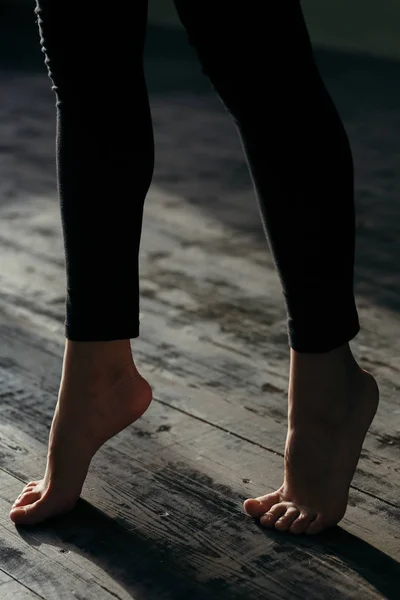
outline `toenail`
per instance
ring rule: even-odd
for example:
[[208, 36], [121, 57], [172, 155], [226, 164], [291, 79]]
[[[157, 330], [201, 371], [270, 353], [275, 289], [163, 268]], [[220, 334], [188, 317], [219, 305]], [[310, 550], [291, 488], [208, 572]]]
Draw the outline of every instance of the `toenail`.
[[26, 513], [27, 515], [27, 509], [24, 507], [17, 507], [13, 510], [23, 510], [25, 515]]

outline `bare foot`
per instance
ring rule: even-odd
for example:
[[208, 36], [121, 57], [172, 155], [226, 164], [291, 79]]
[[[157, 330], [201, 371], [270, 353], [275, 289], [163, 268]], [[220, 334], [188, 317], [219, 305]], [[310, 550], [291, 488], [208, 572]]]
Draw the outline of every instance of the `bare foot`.
[[259, 518], [262, 525], [297, 534], [301, 533], [316, 534], [327, 528], [337, 524], [343, 517], [347, 508], [349, 487], [357, 465], [366, 433], [375, 415], [379, 400], [378, 387], [373, 377], [358, 366], [347, 344], [331, 352], [322, 354], [299, 354], [292, 351], [289, 393], [288, 432], [286, 442], [284, 483], [276, 492], [244, 501], [245, 512], [255, 518]]
[[28, 483], [13, 505], [9, 518], [17, 524], [36, 524], [50, 517], [70, 511], [78, 500], [92, 458], [101, 445], [135, 421], [145, 412], [151, 402], [152, 394], [149, 384], [137, 371], [131, 356], [129, 340], [110, 342], [71, 342], [67, 340], [60, 390], [50, 433], [46, 471], [43, 479]]

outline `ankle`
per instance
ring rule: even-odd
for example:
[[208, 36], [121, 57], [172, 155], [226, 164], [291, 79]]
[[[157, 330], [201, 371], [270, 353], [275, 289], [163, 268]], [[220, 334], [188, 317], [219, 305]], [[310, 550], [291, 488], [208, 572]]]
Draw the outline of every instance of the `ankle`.
[[62, 378], [71, 380], [78, 379], [95, 384], [103, 381], [111, 382], [115, 382], [126, 372], [130, 371], [137, 371], [133, 359], [129, 340], [120, 340], [105, 342], [79, 342], [68, 340], [66, 342], [63, 365]]
[[338, 424], [345, 420], [353, 406], [355, 393], [362, 375], [362, 371], [356, 361], [348, 344], [329, 352], [317, 354], [301, 354], [291, 351], [291, 358], [289, 392], [289, 418], [291, 422], [299, 423], [309, 419], [313, 420], [317, 419], [330, 424], [334, 423]]
[[291, 349], [290, 372], [290, 382], [291, 386], [302, 387], [309, 385], [314, 387], [319, 384], [331, 386], [334, 381], [340, 382], [341, 385], [354, 379], [359, 374], [361, 370], [351, 351], [348, 343], [329, 352], [308, 354], [304, 353], [298, 353]]
[[347, 343], [328, 352], [318, 353], [299, 353], [292, 349], [291, 350], [291, 367], [298, 370], [323, 369], [337, 369], [341, 368], [350, 371], [359, 367], [352, 353], [349, 343]]

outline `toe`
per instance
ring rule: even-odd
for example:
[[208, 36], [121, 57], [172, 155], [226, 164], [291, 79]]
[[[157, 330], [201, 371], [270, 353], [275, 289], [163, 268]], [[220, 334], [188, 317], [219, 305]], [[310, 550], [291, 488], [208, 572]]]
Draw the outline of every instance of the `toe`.
[[24, 506], [20, 506], [12, 509], [10, 513], [10, 518], [15, 523], [19, 525], [33, 525], [40, 522], [44, 520], [50, 516], [49, 508], [46, 502], [40, 499], [35, 502]]
[[316, 513], [308, 512], [301, 512], [297, 519], [294, 520], [289, 529], [290, 532], [296, 534], [300, 534], [304, 533], [309, 526], [316, 517]]
[[33, 503], [34, 502], [39, 499], [41, 495], [40, 492], [31, 489], [26, 491], [20, 495], [14, 503], [13, 508], [18, 506], [22, 506]]
[[247, 514], [254, 518], [259, 518], [267, 512], [268, 512], [271, 507], [276, 504], [280, 501], [280, 497], [278, 492], [274, 492], [260, 497], [249, 499], [244, 502], [244, 509]]
[[9, 515], [11, 519], [14, 523], [18, 524], [22, 521], [26, 514], [26, 507], [19, 507], [15, 508], [13, 507], [10, 512], [10, 515]]
[[255, 518], [259, 516], [260, 516], [260, 512], [262, 515], [261, 508], [261, 504], [257, 499], [253, 498], [252, 499], [248, 499], [244, 502], [243, 506], [245, 513], [246, 513], [250, 516]]
[[39, 493], [39, 498], [29, 504], [17, 506], [10, 511], [10, 518], [15, 524], [22, 525], [34, 525], [54, 516], [62, 515], [72, 510], [76, 504], [78, 498], [74, 498], [69, 500], [56, 498], [50, 494], [47, 495]]
[[29, 487], [29, 489], [35, 487], [40, 482], [35, 481], [31, 481], [33, 482], [29, 482], [25, 487], [24, 490], [27, 490]]
[[272, 506], [269, 511], [268, 511], [261, 517], [260, 522], [263, 525], [267, 527], [271, 527], [275, 525], [276, 521], [283, 516], [286, 512], [288, 507], [286, 503], [280, 503]]
[[287, 508], [286, 513], [275, 522], [275, 528], [281, 531], [287, 531], [293, 522], [295, 520], [296, 520], [300, 513], [300, 511], [296, 506], [292, 506]]
[[26, 492], [30, 491], [36, 487], [36, 482], [30, 482], [24, 487], [22, 491], [16, 499], [15, 502], [17, 502]]

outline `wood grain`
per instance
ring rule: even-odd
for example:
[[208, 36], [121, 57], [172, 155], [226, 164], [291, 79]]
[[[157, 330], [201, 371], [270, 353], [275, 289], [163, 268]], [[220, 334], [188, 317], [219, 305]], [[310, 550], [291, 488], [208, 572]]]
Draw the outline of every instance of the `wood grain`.
[[[353, 142], [358, 174], [359, 227], [357, 289], [362, 331], [352, 345], [362, 364], [377, 376], [383, 394], [378, 413], [367, 436], [350, 495], [350, 505], [341, 525], [315, 538], [295, 538], [262, 529], [241, 511], [243, 498], [275, 489], [281, 483], [286, 425], [286, 401], [288, 362], [285, 316], [278, 278], [259, 222], [258, 211], [236, 133], [221, 106], [198, 77], [191, 58], [169, 58], [171, 80], [162, 79], [166, 61], [150, 48], [148, 67], [157, 152], [156, 178], [146, 201], [141, 260], [141, 337], [132, 344], [137, 363], [154, 387], [155, 401], [142, 419], [106, 444], [93, 459], [80, 501], [72, 512], [33, 528], [14, 528], [7, 511], [25, 483], [44, 474], [47, 441], [59, 383], [64, 339], [63, 334], [65, 273], [54, 165], [54, 101], [43, 71], [14, 75], [0, 70], [0, 132], [6, 141], [0, 149], [0, 523], [0, 600], [77, 598], [158, 600], [199, 599], [357, 599], [398, 598], [400, 547], [399, 520], [400, 356], [400, 279], [398, 275], [399, 240], [397, 234], [400, 183], [396, 174], [399, 90], [393, 89], [393, 77], [374, 76], [387, 87], [371, 86], [372, 77], [353, 63], [331, 69], [329, 82], [343, 108]], [[199, 84], [199, 94], [189, 88]]]

